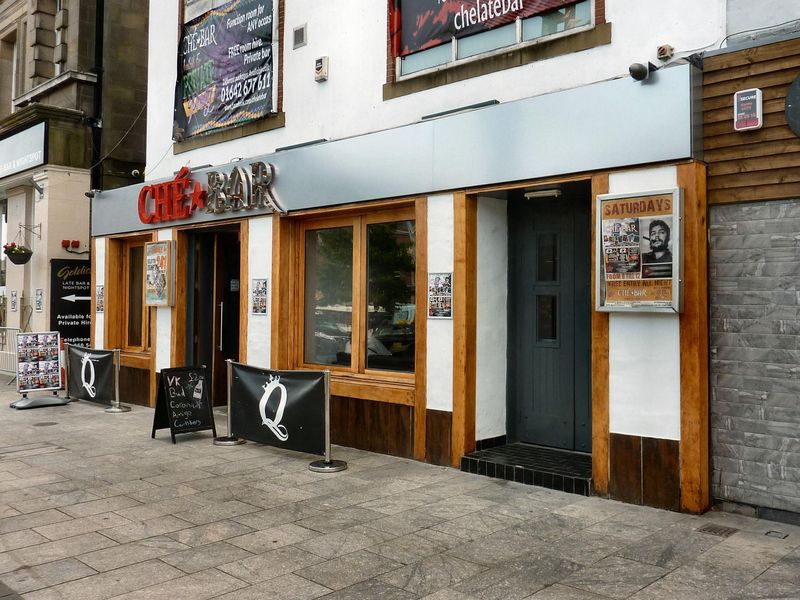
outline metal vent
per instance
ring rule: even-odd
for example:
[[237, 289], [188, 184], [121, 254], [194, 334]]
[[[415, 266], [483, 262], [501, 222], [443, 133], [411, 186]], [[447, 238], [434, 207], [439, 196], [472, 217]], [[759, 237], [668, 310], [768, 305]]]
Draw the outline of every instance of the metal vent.
[[788, 538], [788, 534], [778, 531], [769, 531], [764, 534], [767, 536], [772, 537], [780, 539], [784, 539]]
[[296, 49], [303, 46], [307, 45], [307, 24], [303, 24], [303, 25], [293, 29], [293, 48]]
[[712, 524], [708, 524], [696, 530], [699, 532], [717, 536], [722, 537], [729, 537], [735, 533], [739, 531], [739, 530], [735, 528]]

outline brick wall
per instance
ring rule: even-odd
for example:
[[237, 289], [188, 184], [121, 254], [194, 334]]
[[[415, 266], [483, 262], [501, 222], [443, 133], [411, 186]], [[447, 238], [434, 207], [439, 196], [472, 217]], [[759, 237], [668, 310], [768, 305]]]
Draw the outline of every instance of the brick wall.
[[715, 498], [800, 513], [800, 199], [768, 202], [712, 206], [710, 210], [710, 296], [712, 492]]

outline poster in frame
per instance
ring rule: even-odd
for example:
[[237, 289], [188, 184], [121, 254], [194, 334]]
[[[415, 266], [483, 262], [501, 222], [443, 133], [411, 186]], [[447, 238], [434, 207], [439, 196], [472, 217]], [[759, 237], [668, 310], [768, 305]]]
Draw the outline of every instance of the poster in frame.
[[621, 194], [597, 195], [595, 240], [596, 258], [596, 310], [606, 312], [637, 312], [680, 313], [682, 309], [683, 239], [682, 230], [683, 194], [679, 187]]
[[173, 282], [172, 271], [172, 241], [167, 241], [147, 242], [145, 249], [145, 305], [150, 306], [171, 306], [173, 301], [172, 286]]
[[62, 389], [61, 372], [60, 335], [58, 331], [43, 332], [17, 333], [17, 360], [16, 371], [18, 392], [23, 393], [34, 391], [52, 391]]
[[452, 319], [453, 315], [452, 310], [452, 288], [453, 272], [428, 273], [428, 319]]

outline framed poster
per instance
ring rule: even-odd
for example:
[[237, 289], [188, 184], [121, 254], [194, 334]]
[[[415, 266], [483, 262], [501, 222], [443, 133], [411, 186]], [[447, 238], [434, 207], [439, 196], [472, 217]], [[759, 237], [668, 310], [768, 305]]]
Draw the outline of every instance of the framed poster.
[[452, 273], [428, 273], [428, 318], [435, 319], [452, 319]]
[[19, 392], [57, 390], [61, 388], [60, 338], [59, 332], [51, 331], [52, 332], [17, 333], [17, 387]]
[[16, 312], [18, 308], [18, 293], [15, 289], [10, 292], [10, 299], [9, 303], [11, 312]]
[[597, 265], [596, 311], [626, 311], [679, 313], [682, 309], [682, 191], [677, 188], [618, 195], [598, 195], [597, 200], [596, 247]]
[[96, 305], [95, 303], [97, 313], [104, 313], [104, 285], [96, 285], [95, 297]]
[[251, 288], [252, 292], [252, 305], [251, 312], [255, 315], [266, 315], [268, 312], [268, 304], [269, 288], [267, 279], [253, 279]]
[[146, 243], [145, 254], [146, 271], [145, 276], [145, 305], [150, 306], [172, 306], [172, 241], [159, 241], [157, 242]]
[[43, 289], [41, 288], [35, 288], [35, 293], [34, 308], [35, 312], [39, 313], [43, 312], [43, 302], [44, 304]]

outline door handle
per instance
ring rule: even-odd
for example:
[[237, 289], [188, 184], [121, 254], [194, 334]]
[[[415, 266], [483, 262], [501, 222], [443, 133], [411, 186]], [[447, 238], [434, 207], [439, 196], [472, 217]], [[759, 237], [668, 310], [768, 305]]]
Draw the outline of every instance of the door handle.
[[223, 320], [224, 314], [223, 310], [224, 302], [220, 302], [219, 309], [220, 307], [220, 312], [219, 343], [219, 351], [223, 351]]

